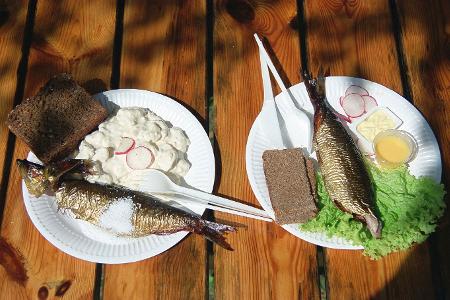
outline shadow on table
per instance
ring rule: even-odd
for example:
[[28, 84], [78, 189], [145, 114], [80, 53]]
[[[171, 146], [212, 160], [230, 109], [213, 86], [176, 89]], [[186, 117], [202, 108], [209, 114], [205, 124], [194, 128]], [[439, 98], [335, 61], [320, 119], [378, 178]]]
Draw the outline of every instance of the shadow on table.
[[[429, 39], [419, 42], [428, 46], [426, 52], [417, 57], [414, 49], [407, 49], [413, 60], [418, 59], [420, 74], [407, 74], [408, 68], [402, 41], [406, 37], [401, 35], [401, 16], [391, 10], [399, 1], [389, 1], [388, 10], [375, 13], [364, 11], [366, 3], [360, 2], [354, 11], [346, 11], [347, 17], [333, 17], [333, 13], [319, 11], [307, 12], [307, 39], [309, 43], [305, 47], [309, 65], [309, 71], [317, 72], [320, 66], [331, 69], [331, 75], [341, 75], [359, 77], [370, 79], [375, 76], [381, 80], [387, 78], [382, 84], [405, 96], [408, 100], [416, 103], [434, 130], [439, 141], [444, 162], [444, 181], [448, 189], [449, 165], [449, 149], [445, 139], [448, 125], [445, 121], [446, 113], [445, 99], [441, 97], [446, 86], [439, 81], [443, 78], [436, 75], [437, 70], [446, 64], [448, 57], [447, 44], [443, 41], [436, 40], [437, 31], [443, 36], [445, 20], [440, 19], [434, 20], [433, 16], [441, 15], [438, 0], [430, 6], [425, 3], [429, 24], [424, 23], [425, 18], [420, 18], [421, 13], [405, 15], [409, 22], [416, 23], [414, 27], [421, 30], [424, 38]], [[449, 228], [448, 223], [449, 215], [448, 211], [442, 219], [442, 223], [437, 233], [433, 234], [425, 244], [414, 247], [410, 254], [402, 263], [398, 271], [382, 290], [372, 297], [376, 299], [395, 298], [405, 298], [405, 295], [444, 298], [449, 295], [448, 281], [450, 277], [450, 271], [448, 262]], [[220, 64], [222, 68], [219, 75], [234, 73], [236, 65], [243, 64], [250, 60], [256, 61], [258, 57], [252, 34], [256, 32], [261, 36], [266, 35], [278, 37], [268, 21], [260, 18], [260, 7], [252, 1], [236, 1], [227, 2], [216, 9], [214, 18], [228, 21], [230, 16], [236, 21], [233, 27], [226, 27], [220, 24], [220, 28], [215, 30], [214, 49], [215, 55], [229, 59], [228, 64]], [[395, 45], [399, 49], [393, 49], [392, 53], [394, 57], [376, 57], [371, 61], [364, 61], [364, 47], [380, 47], [376, 40], [390, 40], [394, 33], [396, 38]], [[411, 86], [412, 82], [408, 76], [419, 76], [421, 82], [426, 82], [434, 89], [430, 92], [436, 100], [436, 105], [426, 105], [427, 99], [414, 99]], [[401, 80], [391, 81], [389, 76], [385, 76], [379, 66], [371, 69], [374, 63], [378, 64], [381, 62], [399, 65], [400, 73]], [[216, 81], [222, 91], [233, 90], [235, 82], [228, 76], [224, 79], [218, 75]], [[355, 34], [367, 44], [361, 49], [355, 50]], [[419, 292], [420, 287], [429, 287], [428, 291], [433, 290], [434, 295], [424, 295]], [[429, 269], [420, 265], [424, 263], [430, 264], [431, 274], [422, 274], [421, 270]], [[273, 59], [279, 70], [283, 69], [275, 53], [271, 52]], [[324, 22], [334, 23], [336, 27], [326, 31], [322, 28], [331, 26]], [[235, 39], [230, 32], [239, 30], [241, 36]], [[250, 74], [259, 80], [259, 68]], [[330, 44], [328, 38], [332, 41], [336, 40], [350, 43]], [[408, 291], [401, 290], [415, 283], [419, 284]], [[288, 82], [285, 72], [281, 72], [284, 80]], [[314, 2], [305, 0], [305, 6]], [[344, 26], [343, 22], [349, 22], [351, 26]], [[330, 3], [321, 2], [324, 7]], [[315, 49], [307, 49], [312, 44]], [[330, 34], [329, 38], [321, 33]], [[374, 56], [376, 51], [369, 51]], [[418, 290], [418, 295], [411, 294]], [[221, 36], [221, 31], [227, 32]], [[384, 258], [388, 263], [390, 258]], [[409, 39], [412, 32], [408, 32]], [[449, 204], [447, 196], [445, 202]]]
[[[438, 256], [436, 247], [439, 238], [437, 234], [433, 234], [426, 242], [420, 245], [416, 245], [410, 250], [410, 254], [402, 263], [399, 269], [392, 279], [388, 281], [382, 289], [370, 297], [370, 299], [447, 299], [450, 294], [450, 287], [445, 285], [442, 278], [445, 274], [445, 269], [442, 269], [436, 260]], [[423, 263], [429, 263], [431, 260], [431, 266], [429, 266], [431, 274], [420, 272], [429, 268], [424, 266]], [[387, 265], [389, 262], [389, 256], [384, 258]], [[405, 288], [409, 286], [412, 288], [405, 290]], [[388, 267], [385, 271], [389, 272]], [[436, 229], [441, 231], [444, 229]]]
[[[448, 64], [448, 43], [446, 43], [445, 26], [448, 22], [442, 10], [443, 2], [417, 2], [417, 7], [409, 1], [390, 1], [390, 12], [366, 15], [361, 9], [360, 16], [356, 15], [354, 29], [344, 32], [339, 32], [340, 18], [330, 19], [325, 22], [335, 22], [337, 28], [331, 34], [332, 40], [337, 39], [333, 34], [339, 33], [338, 41], [354, 40], [355, 31], [358, 31], [358, 36], [365, 37], [366, 47], [384, 35], [397, 34], [396, 38], [398, 61], [382, 58], [382, 61], [399, 64], [402, 85], [392, 86], [396, 83], [388, 80], [381, 83], [401, 94], [403, 93], [408, 100], [416, 104], [433, 129], [440, 145], [444, 172], [442, 181], [449, 189], [450, 166], [449, 145], [446, 139], [448, 135], [448, 122], [445, 122], [448, 109], [448, 85], [442, 82], [446, 75], [441, 69]], [[450, 296], [449, 234], [450, 230], [449, 198], [447, 193], [445, 200], [447, 206], [446, 213], [441, 219], [441, 225], [425, 244], [415, 246], [408, 256], [401, 264], [398, 271], [373, 298], [378, 299], [397, 299], [404, 298], [408, 295], [414, 298], [431, 298], [444, 299]], [[345, 44], [338, 47], [328, 47], [326, 42], [318, 49], [317, 39], [328, 40], [319, 34], [325, 32], [321, 27], [327, 26], [316, 11], [316, 15], [311, 15], [307, 21], [308, 25], [309, 40], [315, 39], [315, 49], [308, 53], [310, 71], [316, 71], [320, 66], [325, 67], [331, 66], [332, 75], [341, 75], [359, 77], [370, 79], [375, 75], [382, 80], [384, 75], [375, 73], [379, 68], [370, 69], [372, 62], [360, 62], [361, 57], [355, 57], [352, 41], [347, 48]], [[386, 26], [387, 31], [380, 31], [380, 24], [392, 21], [391, 27]], [[431, 274], [422, 274], [421, 270], [428, 270], [428, 267], [421, 267], [422, 263], [430, 264]], [[432, 87], [427, 92], [414, 94], [418, 89], [417, 82], [420, 88]], [[341, 69], [342, 74], [333, 73], [333, 69]], [[402, 32], [407, 28], [399, 28], [408, 24], [408, 32]], [[429, 95], [431, 98], [421, 99], [421, 95]], [[401, 290], [411, 285], [410, 291]], [[383, 259], [389, 264], [389, 256]], [[421, 291], [422, 287], [430, 288], [425, 291]], [[432, 295], [423, 294], [432, 290]], [[364, 50], [360, 49], [359, 53], [364, 54]], [[339, 66], [345, 61], [345, 67]], [[417, 45], [412, 42], [415, 37]]]
[[[195, 73], [198, 69], [198, 57], [207, 60], [207, 55], [211, 55], [210, 59], [225, 57], [229, 60], [223, 67], [219, 74], [232, 74], [236, 65], [245, 65], [248, 59], [258, 60], [257, 49], [252, 36], [255, 31], [261, 36], [271, 35], [273, 28], [267, 25], [266, 5], [274, 5], [279, 1], [258, 1], [230, 0], [217, 3], [213, 1], [214, 20], [233, 19], [233, 28], [220, 28], [229, 31], [238, 29], [248, 33], [245, 41], [238, 40], [232, 41], [223, 39], [221, 33], [214, 30], [211, 41], [214, 45], [210, 54], [201, 53], [188, 59], [181, 57], [174, 62], [178, 67], [171, 72], [181, 71]], [[168, 21], [172, 25], [168, 34], [144, 34], [143, 40], [131, 36], [127, 44], [127, 63], [134, 66], [145, 65], [157, 65], [161, 52], [170, 48], [170, 54], [176, 55], [195, 44], [199, 39], [199, 33], [192, 29], [197, 23], [204, 24], [206, 16], [200, 13], [190, 16], [186, 14]], [[96, 71], [104, 66], [104, 59], [101, 52], [81, 53], [78, 60], [70, 57], [59, 57], [46, 41], [60, 28], [64, 27], [62, 22], [73, 22], [72, 11], [61, 2], [54, 2], [52, 6], [54, 14], [58, 16], [57, 27], [54, 18], [38, 25], [39, 31], [33, 37], [32, 46], [38, 54], [48, 58], [41, 61], [35, 59], [35, 64], [28, 67], [35, 75], [44, 70], [43, 78], [61, 67], [56, 64], [62, 61], [65, 68], [71, 68], [88, 54], [100, 58], [91, 60], [86, 67]], [[374, 298], [383, 298], [393, 295], [401, 297], [397, 288], [407, 286], [409, 282], [401, 282], [411, 277], [410, 272], [418, 262], [414, 261], [417, 257], [428, 256], [422, 248], [429, 248], [432, 263], [433, 279], [441, 289], [437, 288], [435, 296], [440, 297], [450, 293], [438, 273], [450, 277], [448, 265], [440, 266], [440, 260], [448, 256], [448, 225], [449, 215], [447, 210], [444, 223], [438, 234], [434, 234], [427, 243], [430, 247], [420, 246], [413, 250], [420, 256], [413, 255], [405, 260], [398, 273]], [[124, 24], [124, 33], [143, 31], [151, 25], [157, 33], [162, 23], [167, 22], [168, 14], [175, 5], [180, 12], [183, 5], [193, 5], [191, 1], [159, 1], [147, 1], [144, 6], [138, 1], [125, 3], [125, 10], [128, 15]], [[422, 73], [417, 74], [422, 82], [429, 82], [432, 87], [442, 87], [434, 71], [443, 65], [447, 58], [444, 47], [439, 41], [434, 40], [436, 28], [417, 19], [417, 27], [425, 31], [424, 36], [431, 40], [421, 42], [429, 47], [419, 63]], [[338, 49], [330, 48], [325, 41], [320, 49], [314, 49], [314, 60], [310, 61], [310, 71], [316, 70], [320, 65], [326, 68], [342, 61], [354, 62], [346, 70], [346, 74], [330, 74], [370, 78], [371, 74], [359, 60], [355, 58], [353, 49], [342, 47]], [[21, 39], [23, 28], [16, 23], [22, 5], [0, 0], [0, 35], [12, 31], [7, 42], [16, 46], [1, 50], [4, 57], [14, 57], [13, 49], [21, 49], [23, 41]], [[426, 106], [422, 111], [427, 117], [440, 140], [445, 169], [444, 180], [448, 186], [449, 154], [447, 142], [443, 138], [447, 130], [447, 123], [443, 121], [445, 117], [445, 107], [440, 104]], [[367, 42], [373, 42], [381, 36], [392, 35], [392, 28], [386, 27], [386, 31], [379, 30], [380, 19], [392, 18], [386, 12], [361, 16], [355, 26], [364, 27], [366, 32], [359, 30], [362, 36], [371, 38]], [[137, 86], [144, 81], [143, 76], [137, 69], [124, 75], [120, 83], [127, 87]], [[17, 66], [5, 59], [0, 62], [0, 82], [8, 82], [11, 73], [15, 73]], [[216, 139], [212, 137], [216, 158], [216, 178], [214, 190], [216, 193], [221, 179], [221, 153]], [[311, 34], [324, 25], [323, 20], [315, 15], [309, 15], [305, 22], [307, 26], [306, 33]], [[91, 81], [85, 86], [93, 93], [104, 90], [108, 85], [99, 78], [101, 82], [88, 78], [80, 78]], [[197, 109], [176, 98], [205, 126], [214, 122], [203, 117]], [[217, 75], [214, 79], [214, 85], [220, 85], [220, 90], [233, 90], [234, 83]], [[340, 40], [353, 39], [354, 31], [341, 32]], [[273, 59], [288, 85], [288, 79], [278, 59]], [[109, 51], [114, 45], [114, 41], [110, 40], [99, 45]], [[289, 26], [293, 30], [303, 30], [295, 21], [280, 26]], [[41, 82], [31, 82], [30, 91], [35, 91]], [[259, 70], [246, 73], [260, 80]], [[429, 8], [438, 16], [439, 7], [436, 3]], [[173, 83], [172, 90], [180, 90], [184, 87], [179, 83]], [[0, 120], [5, 120], [8, 111], [0, 110]], [[0, 98], [1, 104], [11, 100], [2, 95]], [[431, 91], [434, 98], [439, 99], [439, 92]], [[208, 34], [208, 29], [201, 34], [200, 41]], [[45, 65], [56, 60], [54, 68]], [[230, 51], [230, 47], [239, 47], [239, 51]], [[425, 99], [412, 99], [417, 102], [429, 101]], [[73, 44], [84, 40], [75, 38]], [[209, 72], [206, 76], [216, 76]], [[292, 20], [296, 20], [295, 11]], [[442, 117], [434, 118], [435, 114]], [[304, 53], [310, 58], [310, 53]], [[183, 22], [187, 17], [188, 23]], [[86, 47], [93, 46], [88, 43]], [[216, 29], [218, 24], [214, 23]]]

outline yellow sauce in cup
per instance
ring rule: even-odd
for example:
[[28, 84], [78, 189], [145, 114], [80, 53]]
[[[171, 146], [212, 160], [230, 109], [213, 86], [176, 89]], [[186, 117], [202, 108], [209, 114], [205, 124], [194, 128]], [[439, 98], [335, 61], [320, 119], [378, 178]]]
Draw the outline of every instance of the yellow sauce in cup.
[[407, 133], [403, 131], [399, 130], [387, 130], [379, 133], [374, 139], [373, 146], [377, 162], [381, 164], [380, 165], [388, 167], [396, 167], [403, 164], [410, 162], [414, 157], [416, 153], [417, 149], [416, 143], [412, 137]]
[[379, 155], [381, 159], [394, 163], [402, 163], [406, 161], [411, 154], [411, 150], [407, 142], [401, 138], [394, 136], [387, 136], [380, 139], [377, 143], [375, 147], [375, 152]]

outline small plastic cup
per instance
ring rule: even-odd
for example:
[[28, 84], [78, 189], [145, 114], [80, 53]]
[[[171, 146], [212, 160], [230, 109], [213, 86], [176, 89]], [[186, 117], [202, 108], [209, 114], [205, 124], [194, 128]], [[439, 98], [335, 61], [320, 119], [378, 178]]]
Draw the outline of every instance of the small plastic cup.
[[[395, 168], [408, 163], [412, 161], [416, 157], [418, 149], [418, 145], [413, 136], [407, 132], [402, 130], [390, 129], [389, 130], [385, 130], [377, 134], [374, 139], [372, 145], [376, 160], [381, 166], [389, 168]], [[382, 155], [377, 147], [380, 142], [387, 137], [394, 137], [399, 139], [405, 142], [409, 150], [409, 154], [405, 156], [404, 160], [396, 161], [391, 161], [387, 158]]]

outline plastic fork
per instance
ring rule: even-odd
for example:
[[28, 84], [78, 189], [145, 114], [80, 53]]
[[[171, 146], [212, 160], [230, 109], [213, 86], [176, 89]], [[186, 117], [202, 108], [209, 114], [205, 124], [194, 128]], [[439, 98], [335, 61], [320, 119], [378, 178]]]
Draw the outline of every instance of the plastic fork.
[[210, 209], [248, 217], [271, 222], [272, 220], [265, 211], [245, 204], [221, 197], [202, 191], [184, 187], [176, 184], [170, 180], [170, 178], [162, 172], [155, 169], [148, 169], [139, 181], [138, 184], [140, 191], [152, 194], [168, 195], [172, 194], [184, 196], [185, 198], [175, 200], [181, 204], [185, 203], [200, 204]]

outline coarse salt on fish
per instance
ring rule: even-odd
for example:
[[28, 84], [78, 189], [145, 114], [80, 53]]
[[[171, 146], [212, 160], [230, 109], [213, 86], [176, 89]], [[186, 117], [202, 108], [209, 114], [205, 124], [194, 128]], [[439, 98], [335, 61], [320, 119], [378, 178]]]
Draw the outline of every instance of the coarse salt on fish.
[[130, 235], [133, 230], [133, 225], [131, 220], [133, 212], [133, 203], [131, 198], [123, 198], [111, 204], [102, 214], [99, 219], [99, 226], [107, 230], [120, 235]]

